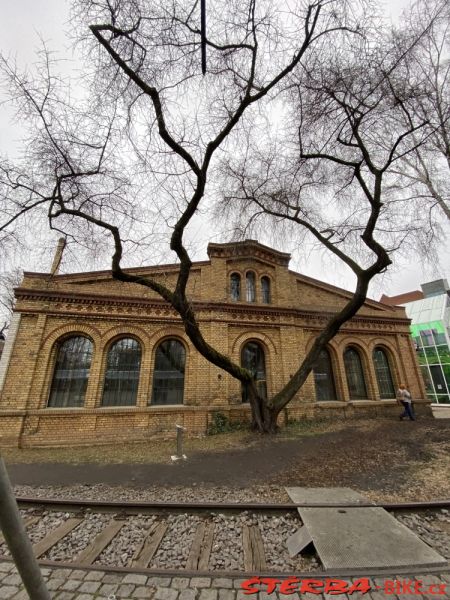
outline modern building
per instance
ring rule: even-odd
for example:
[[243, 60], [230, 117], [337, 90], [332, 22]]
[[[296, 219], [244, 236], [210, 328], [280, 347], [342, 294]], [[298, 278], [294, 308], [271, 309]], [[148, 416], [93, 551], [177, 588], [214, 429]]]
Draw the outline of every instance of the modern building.
[[450, 404], [450, 288], [446, 279], [441, 279], [421, 285], [421, 291], [415, 291], [392, 297], [382, 296], [381, 302], [389, 304], [405, 306], [407, 316], [411, 319], [411, 333], [416, 349], [418, 358], [426, 388], [427, 395], [433, 403], [444, 404]]
[[[110, 271], [60, 274], [54, 268], [51, 273], [26, 273], [16, 293], [15, 311], [0, 367], [0, 444], [30, 446], [100, 443], [142, 439], [173, 433], [176, 423], [185, 426], [190, 434], [204, 433], [216, 410], [235, 420], [248, 419], [250, 411], [239, 382], [205, 360], [193, 347], [176, 312], [151, 289], [113, 280]], [[287, 383], [327, 320], [344, 306], [351, 294], [344, 290], [289, 270], [290, 256], [251, 240], [238, 243], [208, 244], [208, 260], [193, 264], [188, 291], [205, 338], [216, 348], [253, 371], [262, 394], [273, 395]], [[336, 416], [398, 414], [394, 392], [401, 381], [408, 381], [420, 412], [429, 409], [405, 310], [368, 299], [357, 315], [346, 324], [322, 354], [319, 365], [281, 416], [293, 419], [326, 414]], [[179, 270], [177, 264], [130, 269], [134, 274], [149, 275], [168, 286], [173, 286]]]

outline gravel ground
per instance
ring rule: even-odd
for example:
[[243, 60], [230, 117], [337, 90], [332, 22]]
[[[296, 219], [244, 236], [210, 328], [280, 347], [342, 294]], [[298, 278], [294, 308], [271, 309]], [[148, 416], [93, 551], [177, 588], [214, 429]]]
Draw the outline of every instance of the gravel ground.
[[91, 513], [87, 513], [83, 522], [68, 534], [64, 539], [59, 542], [43, 555], [42, 558], [57, 561], [71, 560], [75, 559], [106, 526], [111, 520], [111, 515]]
[[213, 521], [215, 524], [215, 532], [210, 559], [210, 568], [214, 570], [242, 570], [244, 563], [242, 545], [236, 543], [236, 539], [242, 540], [242, 526], [246, 519], [246, 515], [244, 514], [237, 516], [226, 516], [221, 514], [213, 516]]
[[438, 511], [426, 511], [426, 513], [407, 513], [397, 512], [393, 513], [397, 519], [413, 531], [426, 543], [432, 547], [444, 557], [450, 560], [450, 511], [446, 509], [442, 509]]
[[163, 520], [167, 523], [168, 528], [160, 545], [157, 552], [149, 566], [151, 568], [184, 568], [194, 537], [197, 527], [201, 520], [199, 517], [194, 515], [179, 514], [177, 515], [171, 515]]
[[111, 565], [124, 567], [130, 564], [133, 557], [138, 547], [147, 535], [150, 528], [156, 520], [156, 516], [148, 516], [138, 515], [129, 517], [124, 525], [114, 539], [114, 543], [107, 546], [95, 561], [93, 565]]

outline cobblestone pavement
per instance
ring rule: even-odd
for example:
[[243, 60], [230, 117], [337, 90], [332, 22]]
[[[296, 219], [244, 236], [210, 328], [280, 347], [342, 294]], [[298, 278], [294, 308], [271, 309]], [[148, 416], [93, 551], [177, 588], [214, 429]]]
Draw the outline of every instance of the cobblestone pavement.
[[[358, 593], [333, 595], [329, 594], [293, 593], [285, 594], [274, 592], [270, 594], [263, 592], [247, 595], [241, 588], [242, 579], [195, 577], [158, 577], [141, 574], [131, 574], [107, 572], [97, 570], [91, 571], [51, 568], [43, 568], [42, 571], [53, 600], [221, 600], [242, 600], [246, 599], [263, 600], [282, 600], [286, 598], [293, 600], [340, 600], [364, 598], [366, 600], [415, 600], [450, 599], [450, 571], [436, 575], [420, 575], [370, 579], [373, 588], [378, 587], [382, 591], [374, 591], [364, 594]], [[25, 591], [14, 565], [10, 562], [0, 562], [0, 600], [28, 600], [28, 595]], [[424, 592], [410, 594], [406, 588], [399, 594], [392, 593], [392, 580], [397, 580], [401, 585], [420, 580]], [[342, 578], [351, 584], [350, 578]]]

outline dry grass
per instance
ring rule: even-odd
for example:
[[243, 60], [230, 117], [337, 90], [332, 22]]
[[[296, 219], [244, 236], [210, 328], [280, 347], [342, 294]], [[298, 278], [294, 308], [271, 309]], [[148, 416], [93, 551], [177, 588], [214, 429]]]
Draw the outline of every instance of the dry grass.
[[[169, 439], [156, 439], [131, 443], [119, 443], [110, 445], [63, 448], [41, 448], [7, 449], [2, 450], [1, 454], [8, 463], [57, 463], [80, 464], [84, 463], [107, 464], [133, 464], [166, 463], [176, 451], [176, 443], [175, 438]], [[235, 431], [193, 438], [185, 438], [184, 443], [184, 450], [188, 455], [197, 452], [203, 452], [212, 453], [251, 447], [263, 441], [265, 437], [246, 429], [241, 429]], [[339, 422], [321, 421], [306, 421], [304, 422], [292, 423], [285, 427], [275, 436], [267, 436], [267, 440], [284, 440], [316, 435], [329, 431], [336, 431], [343, 425]]]

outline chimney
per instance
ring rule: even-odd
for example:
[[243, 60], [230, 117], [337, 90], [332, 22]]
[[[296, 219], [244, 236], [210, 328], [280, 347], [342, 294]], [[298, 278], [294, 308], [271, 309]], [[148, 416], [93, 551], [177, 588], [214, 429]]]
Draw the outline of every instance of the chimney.
[[55, 275], [58, 274], [60, 266], [62, 259], [64, 249], [66, 245], [66, 238], [59, 238], [52, 265], [51, 270], [51, 275]]

